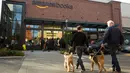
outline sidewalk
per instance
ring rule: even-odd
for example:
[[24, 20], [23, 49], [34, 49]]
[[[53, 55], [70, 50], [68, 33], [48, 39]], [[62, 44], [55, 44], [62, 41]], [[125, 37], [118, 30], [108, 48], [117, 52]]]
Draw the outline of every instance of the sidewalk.
[[18, 73], [19, 69], [20, 69], [23, 62], [23, 57], [0, 57], [0, 73]]
[[[67, 73], [64, 68], [63, 66], [64, 60], [63, 54], [62, 56], [59, 52], [53, 51], [49, 52], [35, 51], [33, 52], [29, 52], [29, 53], [26, 57], [19, 71], [17, 72], [20, 73]], [[87, 71], [83, 73], [98, 73], [98, 69], [96, 65], [95, 64], [95, 69], [93, 70], [96, 70], [92, 72], [88, 69], [90, 69], [90, 66], [89, 61], [90, 63], [89, 59], [86, 63], [85, 61], [84, 63], [86, 70]], [[80, 67], [77, 71], [76, 68], [74, 73], [81, 73], [81, 70]], [[107, 70], [112, 66], [108, 65], [105, 64]], [[74, 54], [74, 64], [76, 64], [76, 57]], [[87, 56], [83, 56], [83, 57], [84, 62], [87, 58]], [[112, 73], [110, 72], [109, 72], [107, 73]]]

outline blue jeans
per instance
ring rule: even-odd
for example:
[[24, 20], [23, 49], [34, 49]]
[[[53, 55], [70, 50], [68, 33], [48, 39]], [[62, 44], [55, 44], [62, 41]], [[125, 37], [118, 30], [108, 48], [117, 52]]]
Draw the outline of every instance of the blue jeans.
[[112, 65], [113, 71], [121, 72], [121, 69], [116, 55], [116, 51], [117, 51], [119, 47], [115, 45], [110, 45], [108, 46], [110, 49], [110, 51], [112, 59]]

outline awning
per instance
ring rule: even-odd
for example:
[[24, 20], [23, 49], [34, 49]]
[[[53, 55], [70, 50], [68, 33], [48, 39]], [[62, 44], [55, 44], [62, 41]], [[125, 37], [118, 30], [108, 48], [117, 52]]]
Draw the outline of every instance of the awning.
[[45, 19], [31, 18], [27, 18], [23, 21], [27, 24], [39, 24], [39, 25], [43, 23], [46, 24], [52, 24], [63, 25], [67, 25], [69, 27], [76, 27], [78, 25], [82, 25], [83, 27], [90, 28], [105, 28], [108, 26], [104, 23], [93, 22], [89, 22], [85, 21], [87, 22], [83, 21], [76, 21], [70, 20], [67, 22], [64, 21], [66, 20], [62, 20], [50, 19]]

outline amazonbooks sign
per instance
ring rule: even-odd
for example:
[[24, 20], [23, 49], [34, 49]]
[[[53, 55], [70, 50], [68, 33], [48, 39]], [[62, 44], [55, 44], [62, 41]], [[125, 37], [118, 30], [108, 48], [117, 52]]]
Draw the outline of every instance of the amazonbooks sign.
[[43, 7], [48, 6], [46, 7], [51, 7], [62, 8], [73, 9], [73, 6], [68, 4], [62, 4], [55, 2], [49, 2], [41, 1], [33, 0], [32, 3], [34, 5], [40, 6]]

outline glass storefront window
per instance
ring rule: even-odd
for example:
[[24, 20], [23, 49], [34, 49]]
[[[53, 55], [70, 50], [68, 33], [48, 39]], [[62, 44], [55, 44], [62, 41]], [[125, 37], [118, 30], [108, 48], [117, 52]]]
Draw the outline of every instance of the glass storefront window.
[[21, 27], [22, 21], [16, 21], [16, 23], [18, 23], [20, 29]]
[[13, 23], [12, 28], [15, 29], [20, 29], [21, 27], [21, 21], [12, 21]]
[[16, 23], [16, 21], [11, 21], [13, 22], [12, 27], [14, 29], [15, 29]]
[[20, 30], [16, 29], [15, 30], [15, 34], [20, 34]]
[[54, 29], [61, 29], [61, 26], [60, 25], [58, 26], [59, 25], [54, 25]]
[[14, 11], [17, 12], [22, 12], [22, 5], [16, 5], [15, 3], [14, 7]]
[[41, 32], [41, 30], [26, 30], [26, 37], [25, 40], [27, 45], [27, 42], [29, 46], [29, 43], [28, 43], [31, 39], [35, 45], [40, 45]]
[[105, 29], [98, 29], [98, 31], [105, 31]]
[[89, 31], [89, 28], [83, 28], [83, 31]]
[[15, 32], [15, 31], [13, 28], [12, 33], [13, 36]]
[[20, 30], [16, 29], [12, 29], [12, 35], [15, 35], [20, 34]]
[[75, 27], [73, 27], [72, 30], [77, 30], [77, 28]]
[[14, 4], [7, 4], [10, 10], [10, 11], [15, 12], [22, 12], [22, 5]]
[[95, 28], [89, 28], [89, 31], [97, 31], [97, 29]]
[[21, 20], [22, 18], [22, 14], [20, 13], [13, 13], [13, 20]]
[[20, 32], [22, 21], [23, 7], [23, 5], [21, 4], [15, 4], [7, 3], [7, 5], [9, 8], [11, 12], [11, 16], [10, 20], [12, 20], [12, 25], [11, 23], [12, 29], [12, 35], [16, 35], [20, 34]]
[[41, 25], [28, 25], [27, 23], [26, 28], [41, 28]]
[[62, 31], [53, 31], [54, 35], [53, 39], [54, 38], [61, 38], [62, 36]]
[[68, 30], [72, 30], [74, 28], [70, 27], [67, 27]]
[[44, 29], [54, 29], [53, 25], [51, 24], [45, 24], [44, 27]]
[[44, 35], [43, 33], [44, 37], [45, 38], [49, 38], [47, 39], [54, 38], [61, 38], [62, 36], [62, 31], [56, 31], [44, 30]]
[[41, 30], [26, 30], [26, 38], [27, 40], [31, 40], [35, 38], [41, 38]]

